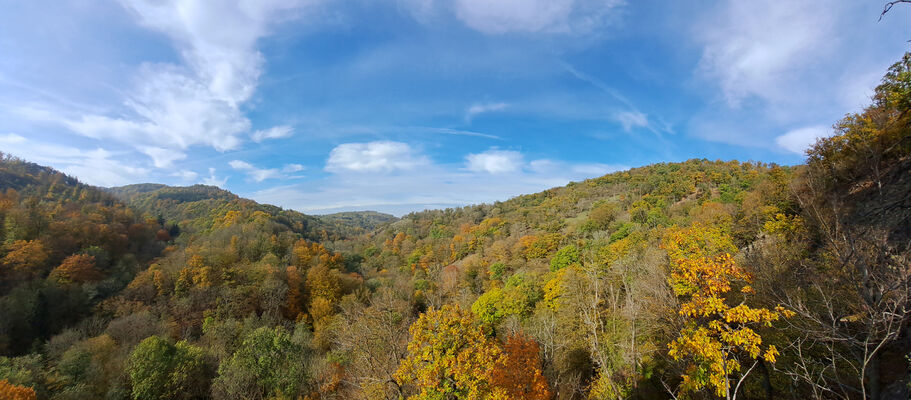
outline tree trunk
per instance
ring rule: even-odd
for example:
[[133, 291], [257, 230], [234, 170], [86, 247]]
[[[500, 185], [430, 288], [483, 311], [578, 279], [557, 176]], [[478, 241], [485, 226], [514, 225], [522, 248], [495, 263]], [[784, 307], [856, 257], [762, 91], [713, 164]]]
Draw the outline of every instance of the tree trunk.
[[880, 400], [881, 396], [880, 395], [880, 355], [878, 353], [873, 355], [867, 367], [867, 372], [868, 380], [866, 384], [868, 389], [868, 398], [872, 400]]
[[762, 384], [765, 391], [767, 400], [772, 400], [775, 398], [774, 393], [774, 389], [771, 383], [770, 372], [764, 360], [759, 361], [762, 377]]

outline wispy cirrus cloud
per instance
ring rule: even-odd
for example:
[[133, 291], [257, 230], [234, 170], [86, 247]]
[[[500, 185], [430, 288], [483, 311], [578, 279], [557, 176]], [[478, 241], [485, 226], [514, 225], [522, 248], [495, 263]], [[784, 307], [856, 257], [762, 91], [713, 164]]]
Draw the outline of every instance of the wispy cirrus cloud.
[[256, 182], [261, 182], [267, 179], [273, 179], [281, 177], [281, 171], [276, 168], [259, 168], [247, 162], [239, 160], [231, 160], [228, 165], [233, 169], [244, 172], [252, 180]]
[[775, 138], [775, 143], [786, 150], [798, 154], [804, 154], [808, 148], [816, 142], [820, 138], [829, 136], [834, 132], [830, 126], [818, 125], [795, 129]]
[[625, 1], [615, 0], [503, 0], [496, 1], [478, 0], [455, 0], [454, 7], [457, 18], [470, 27], [481, 32], [490, 34], [527, 33], [587, 33], [602, 27], [608, 23], [616, 11], [616, 7], [623, 5]]
[[[713, 141], [741, 146], [762, 147], [801, 155], [816, 138], [831, 134], [827, 127], [848, 112], [858, 111], [870, 101], [869, 96], [887, 67], [899, 53], [892, 48], [900, 41], [880, 35], [888, 29], [888, 22], [875, 23], [881, 8], [862, 2], [833, 2], [824, 7], [811, 0], [780, 1], [764, 0], [746, 2], [727, 0], [714, 10], [693, 21], [693, 41], [701, 47], [700, 61], [694, 76], [711, 89], [708, 93], [720, 101], [695, 115], [691, 130], [696, 136]], [[780, 134], [783, 130], [794, 126], [803, 127]]]
[[647, 115], [641, 112], [635, 111], [623, 111], [615, 114], [614, 117], [622, 126], [624, 130], [628, 132], [635, 128], [644, 128], [649, 127], [649, 121]]
[[100, 148], [86, 150], [66, 145], [59, 145], [33, 141], [19, 134], [9, 133], [0, 135], [0, 146], [3, 152], [29, 161], [47, 165], [54, 165], [63, 172], [76, 177], [86, 183], [99, 186], [118, 186], [138, 182], [148, 173], [148, 169], [134, 166], [124, 159], [124, 154]]
[[217, 170], [213, 167], [208, 167], [209, 176], [202, 180], [203, 184], [223, 188], [226, 184], [229, 178], [227, 176], [220, 178], [216, 175]]
[[697, 37], [704, 45], [700, 65], [701, 72], [720, 87], [728, 104], [735, 107], [749, 97], [754, 96], [770, 101], [784, 100], [802, 77], [798, 72], [811, 64], [823, 54], [832, 49], [839, 38], [834, 34], [837, 6], [819, 7], [817, 2], [800, 0], [796, 1], [729, 1], [723, 5], [712, 26], [697, 27]]
[[251, 136], [251, 138], [254, 142], [259, 143], [265, 140], [272, 139], [278, 139], [291, 137], [294, 133], [294, 131], [292, 127], [284, 125], [280, 126], [276, 126], [265, 130], [258, 130], [254, 132]]
[[509, 104], [501, 102], [495, 103], [478, 103], [474, 104], [467, 108], [464, 118], [466, 122], [470, 123], [476, 116], [486, 113], [501, 111], [507, 109], [509, 106]]
[[565, 62], [560, 62], [565, 72], [579, 80], [589, 84], [606, 94], [621, 105], [622, 109], [613, 113], [612, 119], [621, 125], [624, 130], [628, 132], [635, 128], [644, 128], [658, 135], [665, 133], [674, 133], [672, 126], [660, 119], [654, 121], [650, 119], [646, 113], [641, 112], [637, 106], [630, 99], [615, 88], [599, 79], [579, 70], [570, 64]]
[[307, 168], [306, 167], [300, 164], [293, 163], [291, 164], [285, 164], [282, 169], [282, 172], [287, 173], [293, 173], [303, 171]]
[[[257, 48], [257, 41], [268, 35], [273, 24], [298, 16], [308, 6], [317, 3], [300, 0], [275, 0], [252, 2], [213, 1], [209, 2], [178, 1], [121, 0], [122, 6], [130, 12], [142, 26], [168, 37], [180, 54], [181, 64], [144, 62], [134, 75], [132, 87], [127, 89], [121, 112], [106, 114], [87, 113], [57, 117], [58, 121], [74, 132], [93, 139], [112, 140], [132, 146], [149, 157], [156, 168], [165, 168], [186, 157], [185, 151], [192, 146], [207, 146], [219, 151], [237, 149], [243, 141], [242, 135], [250, 130], [252, 124], [241, 108], [256, 91], [265, 59]], [[291, 127], [279, 126], [254, 132], [251, 138], [256, 141], [291, 136]]]

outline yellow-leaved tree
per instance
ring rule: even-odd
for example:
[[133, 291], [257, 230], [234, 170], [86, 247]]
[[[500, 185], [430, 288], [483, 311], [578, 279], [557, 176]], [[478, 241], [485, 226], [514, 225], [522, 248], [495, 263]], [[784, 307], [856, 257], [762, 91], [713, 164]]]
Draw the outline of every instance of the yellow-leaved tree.
[[504, 355], [500, 345], [496, 339], [489, 337], [482, 327], [475, 323], [471, 313], [456, 306], [444, 305], [440, 310], [431, 309], [421, 316], [410, 328], [412, 338], [408, 345], [408, 355], [401, 363], [395, 377], [400, 384], [415, 385], [420, 392], [410, 399], [502, 399], [507, 398], [506, 390], [494, 386], [492, 372], [504, 364]]
[[671, 263], [670, 285], [681, 302], [678, 312], [685, 319], [685, 325], [676, 339], [669, 344], [669, 354], [675, 361], [684, 361], [686, 365], [680, 388], [682, 394], [710, 389], [716, 396], [735, 400], [740, 386], [761, 358], [770, 363], [775, 363], [778, 351], [774, 345], [764, 345], [762, 337], [754, 328], [762, 326], [769, 327], [779, 318], [792, 316], [792, 312], [779, 306], [773, 310], [746, 305], [752, 291], [750, 274], [740, 268], [730, 254], [736, 250], [731, 239], [721, 228], [696, 224], [689, 228], [670, 228], [663, 242]]

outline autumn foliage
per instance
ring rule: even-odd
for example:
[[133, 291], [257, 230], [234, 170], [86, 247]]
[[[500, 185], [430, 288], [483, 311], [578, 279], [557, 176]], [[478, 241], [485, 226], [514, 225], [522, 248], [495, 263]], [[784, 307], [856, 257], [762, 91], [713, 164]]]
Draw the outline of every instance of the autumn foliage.
[[410, 397], [416, 399], [549, 399], [551, 394], [548, 383], [542, 372], [539, 344], [525, 335], [510, 335], [504, 344], [489, 335], [489, 331], [474, 320], [472, 314], [456, 306], [445, 305], [439, 310], [430, 310], [419, 318], [411, 327], [412, 338], [408, 345], [408, 356], [402, 362], [395, 377], [400, 383], [415, 385], [420, 393]]
[[99, 280], [104, 276], [95, 266], [95, 259], [92, 255], [79, 254], [70, 256], [64, 259], [61, 264], [52, 271], [50, 275], [52, 278], [62, 282], [70, 282], [81, 283]]
[[741, 378], [749, 373], [753, 366], [744, 368], [744, 364], [753, 365], [760, 356], [767, 362], [774, 363], [779, 352], [774, 345], [763, 345], [763, 339], [754, 327], [771, 327], [773, 322], [792, 313], [780, 307], [773, 310], [751, 307], [745, 303], [752, 290], [750, 286], [751, 276], [738, 265], [730, 254], [717, 252], [732, 246], [723, 232], [717, 228], [696, 225], [688, 229], [671, 228], [664, 242], [673, 266], [669, 280], [675, 294], [681, 299], [679, 313], [684, 319], [686, 325], [675, 340], [669, 344], [669, 354], [674, 360], [687, 362], [681, 386], [683, 393], [709, 388], [719, 397], [735, 397]]
[[492, 372], [492, 385], [503, 389], [508, 399], [522, 399], [543, 400], [550, 399], [551, 395], [548, 383], [542, 372], [542, 362], [540, 358], [540, 346], [531, 338], [520, 334], [508, 337], [503, 345], [503, 363]]
[[891, 68], [868, 108], [837, 123], [833, 137], [821, 139], [808, 152], [807, 165], [785, 166], [755, 162], [692, 160], [634, 168], [495, 203], [411, 213], [400, 218], [379, 215], [378, 223], [347, 227], [345, 221], [366, 221], [360, 212], [330, 220], [247, 200], [211, 186], [171, 187], [149, 183], [101, 190], [47, 168], [0, 155], [0, 399], [186, 398], [199, 399], [614, 399], [711, 398], [870, 399], [909, 398], [908, 340], [911, 335], [911, 205], [911, 140], [911, 54]]
[[49, 257], [46, 247], [40, 240], [17, 240], [6, 246], [8, 251], [4, 257], [0, 260], [0, 266], [5, 270], [4, 272], [15, 276], [24, 277], [40, 276], [44, 271], [41, 270]]
[[395, 378], [403, 384], [412, 384], [418, 388], [419, 393], [410, 398], [416, 399], [483, 399], [493, 394], [496, 389], [491, 381], [491, 374], [494, 368], [502, 362], [503, 354], [495, 339], [491, 338], [483, 329], [474, 322], [471, 313], [463, 310], [459, 307], [446, 305], [439, 310], [429, 310], [418, 319], [410, 328], [412, 338], [408, 345], [408, 355], [401, 363]]
[[8, 380], [4, 379], [0, 381], [0, 399], [7, 400], [37, 400], [37, 396], [35, 392], [32, 388], [29, 388], [12, 384]]

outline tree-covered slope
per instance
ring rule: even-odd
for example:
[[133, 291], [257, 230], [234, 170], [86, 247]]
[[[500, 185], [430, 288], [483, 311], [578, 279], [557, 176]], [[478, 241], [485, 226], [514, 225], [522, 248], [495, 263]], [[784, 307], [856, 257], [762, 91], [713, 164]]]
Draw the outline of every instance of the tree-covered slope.
[[0, 242], [0, 354], [23, 354], [33, 350], [49, 337], [91, 315], [93, 307], [125, 286], [137, 272], [147, 267], [147, 262], [161, 251], [167, 234], [155, 220], [148, 220], [109, 194], [47, 167], [43, 167], [3, 155], [0, 166]]
[[311, 240], [332, 240], [340, 238], [355, 227], [326, 222], [319, 218], [242, 198], [230, 192], [213, 186], [197, 185], [185, 187], [174, 187], [156, 184], [138, 184], [105, 189], [120, 198], [132, 207], [152, 216], [159, 217], [168, 223], [175, 224], [182, 230], [200, 232], [212, 229], [212, 223], [231, 211], [249, 215], [258, 212], [264, 213], [271, 219], [293, 231]]
[[363, 233], [372, 231], [378, 227], [398, 219], [393, 215], [371, 211], [361, 211], [357, 212], [342, 212], [316, 216], [320, 219], [332, 224], [353, 228], [360, 231], [357, 233]]

